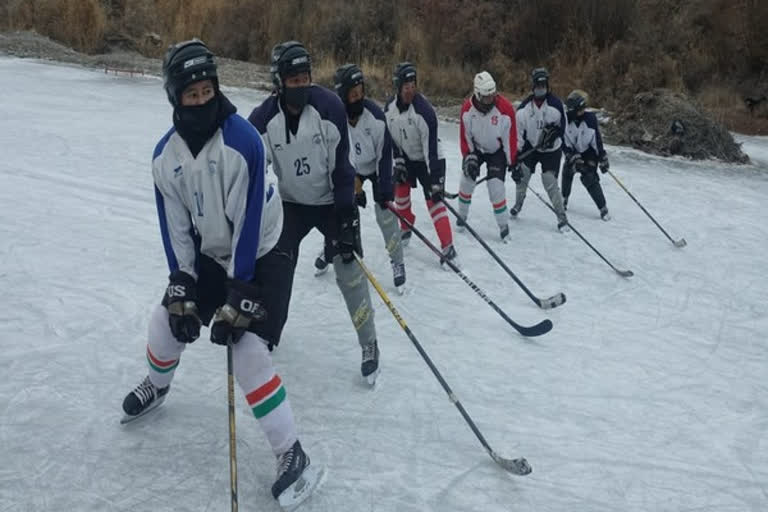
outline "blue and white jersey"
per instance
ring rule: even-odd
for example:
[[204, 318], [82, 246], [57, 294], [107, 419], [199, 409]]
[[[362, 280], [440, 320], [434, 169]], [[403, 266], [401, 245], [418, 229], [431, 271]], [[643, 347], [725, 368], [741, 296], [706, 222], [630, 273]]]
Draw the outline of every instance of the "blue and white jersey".
[[366, 98], [364, 102], [364, 108], [355, 125], [349, 124], [349, 131], [351, 143], [351, 155], [356, 168], [357, 174], [365, 176], [377, 175], [381, 190], [392, 190], [392, 142], [383, 111], [372, 101]]
[[267, 175], [264, 144], [258, 133], [247, 121], [237, 114], [230, 114], [195, 158], [186, 143], [173, 128], [160, 140], [155, 149], [152, 164], [157, 208], [162, 238], [170, 272], [181, 270], [197, 278], [196, 265], [198, 251], [214, 260], [225, 268], [229, 277], [248, 281], [253, 278], [256, 260], [275, 247], [282, 230], [283, 212], [275, 181]]
[[518, 137], [517, 149], [520, 153], [536, 146], [539, 141], [543, 127], [554, 123], [559, 126], [559, 136], [551, 147], [539, 151], [544, 152], [553, 152], [558, 150], [561, 146], [567, 120], [566, 114], [562, 102], [557, 97], [548, 92], [540, 106], [537, 105], [533, 95], [529, 95], [518, 107], [516, 115]]
[[403, 155], [409, 160], [425, 162], [430, 172], [440, 172], [441, 168], [437, 161], [444, 159], [441, 141], [438, 136], [438, 126], [436, 114], [432, 106], [423, 95], [417, 93], [408, 107], [402, 113], [397, 106], [397, 96], [390, 99], [386, 104], [384, 109], [387, 123], [393, 142], [393, 152], [396, 157]]
[[354, 204], [354, 180], [355, 172], [349, 156], [349, 138], [345, 108], [339, 97], [331, 90], [312, 84], [308, 102], [300, 114], [296, 135], [291, 132], [278, 96], [274, 93], [251, 113], [249, 120], [263, 136], [268, 148], [268, 158], [278, 179], [280, 194], [284, 201], [308, 205], [323, 205], [334, 204], [339, 208], [351, 208]]
[[565, 133], [565, 151], [569, 153], [576, 153], [593, 155], [599, 159], [605, 155], [597, 118], [595, 113], [586, 111], [580, 118], [569, 120]]

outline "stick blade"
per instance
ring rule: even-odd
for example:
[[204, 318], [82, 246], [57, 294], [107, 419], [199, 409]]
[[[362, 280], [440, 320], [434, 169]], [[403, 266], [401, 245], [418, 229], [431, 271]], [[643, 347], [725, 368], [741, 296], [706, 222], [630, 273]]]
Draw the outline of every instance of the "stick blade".
[[507, 459], [500, 456], [494, 452], [489, 452], [492, 458], [500, 467], [513, 474], [521, 476], [527, 475], [532, 472], [532, 467], [525, 458]]
[[616, 273], [622, 277], [627, 278], [634, 276], [634, 274], [632, 271], [628, 270], [620, 270], [616, 269]]
[[549, 298], [544, 300], [538, 299], [536, 304], [542, 309], [552, 309], [561, 305], [566, 302], [566, 297], [564, 293], [559, 293]]
[[534, 337], [539, 336], [545, 334], [550, 331], [553, 327], [551, 320], [545, 319], [539, 323], [529, 327], [519, 325], [515, 326], [516, 330], [522, 335], [526, 337]]
[[681, 248], [686, 246], [687, 244], [686, 240], [683, 238], [673, 242], [674, 246], [678, 248]]

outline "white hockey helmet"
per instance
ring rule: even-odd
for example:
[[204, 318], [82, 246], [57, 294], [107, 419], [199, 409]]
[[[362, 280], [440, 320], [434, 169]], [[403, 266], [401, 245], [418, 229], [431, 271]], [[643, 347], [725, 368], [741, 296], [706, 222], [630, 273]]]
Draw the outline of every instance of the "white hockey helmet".
[[496, 95], [496, 84], [490, 73], [486, 71], [482, 71], [474, 76], [474, 94], [477, 100], [481, 100], [481, 98]]

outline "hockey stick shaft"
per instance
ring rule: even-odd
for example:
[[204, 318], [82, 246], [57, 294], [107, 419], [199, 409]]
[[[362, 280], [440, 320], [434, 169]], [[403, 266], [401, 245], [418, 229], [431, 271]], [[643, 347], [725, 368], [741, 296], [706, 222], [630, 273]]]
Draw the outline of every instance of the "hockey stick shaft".
[[548, 319], [529, 327], [518, 324], [513, 320], [500, 308], [472, 281], [450, 260], [445, 259], [441, 251], [422, 233], [390, 204], [389, 209], [404, 223], [408, 226], [410, 230], [436, 254], [444, 264], [446, 264], [474, 291], [495, 311], [506, 321], [523, 336], [532, 337], [544, 334], [552, 329], [552, 322]]
[[618, 177], [609, 170], [608, 169], [608, 173], [616, 182], [627, 194], [640, 208], [658, 228], [676, 247], [682, 247], [686, 245], [685, 239], [683, 237], [680, 241], [675, 241], [646, 209], [635, 197], [618, 178]]
[[[513, 460], [503, 459], [496, 454], [472, 419], [430, 358], [427, 353], [397, 310], [384, 290], [356, 252], [354, 256], [360, 267], [387, 307], [419, 353], [452, 402], [456, 407], [481, 444], [493, 459], [508, 470], [522, 474], [530, 473], [530, 467], [525, 459], [517, 459]], [[513, 463], [513, 470], [506, 466]], [[514, 467], [518, 467], [518, 471], [514, 471]], [[505, 461], [506, 465], [499, 461]], [[524, 471], [527, 466], [527, 472]]]
[[233, 354], [232, 341], [230, 340], [227, 345], [227, 378], [229, 433], [229, 452], [230, 472], [231, 494], [231, 512], [238, 512], [238, 492], [236, 450], [236, 433], [235, 412], [234, 389], [233, 362]]
[[555, 307], [565, 302], [565, 295], [561, 293], [546, 301], [546, 303], [534, 295], [527, 287], [511, 270], [479, 235], [466, 221], [462, 219], [458, 212], [448, 203], [443, 201], [446, 208], [458, 219], [464, 221], [464, 226], [481, 245], [505, 271], [529, 297], [536, 305], [547, 310], [546, 304], [555, 304], [549, 307]]
[[[526, 158], [539, 149], [538, 145], [535, 147], [531, 148], [517, 156], [517, 161], [520, 161]], [[444, 196], [450, 199], [456, 199], [459, 195], [459, 193], [452, 193], [445, 191]], [[486, 181], [492, 177], [490, 175], [486, 175], [475, 182], [475, 186], [476, 186], [485, 181]]]
[[[605, 257], [577, 230], [573, 226], [570, 222], [566, 220], [567, 224], [574, 233], [605, 262], [610, 267], [618, 274], [623, 277], [630, 277], [634, 274], [629, 270], [621, 270], [617, 268]], [[537, 198], [556, 214], [557, 213], [553, 206], [548, 202], [528, 184], [527, 187], [531, 192], [535, 194]]]

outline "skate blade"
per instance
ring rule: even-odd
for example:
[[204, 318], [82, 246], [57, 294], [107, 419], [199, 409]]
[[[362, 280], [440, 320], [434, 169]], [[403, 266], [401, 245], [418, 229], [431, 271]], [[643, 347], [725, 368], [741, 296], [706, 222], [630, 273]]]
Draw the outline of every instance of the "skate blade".
[[395, 287], [397, 294], [401, 296], [405, 294], [405, 285], [401, 285]]
[[310, 464], [303, 472], [299, 479], [281, 493], [278, 498], [278, 502], [281, 508], [287, 512], [291, 512], [301, 505], [305, 500], [309, 498], [316, 489], [321, 486], [325, 479], [327, 471], [325, 466], [314, 466]]
[[368, 384], [368, 386], [373, 387], [375, 386], [378, 377], [380, 373], [381, 368], [379, 366], [374, 372], [367, 376], [363, 377], [364, 382]]
[[152, 405], [143, 411], [139, 414], [134, 416], [130, 415], [124, 413], [123, 417], [120, 421], [120, 424], [127, 424], [132, 422], [146, 415], [159, 407], [164, 401], [166, 394], [156, 400]]

